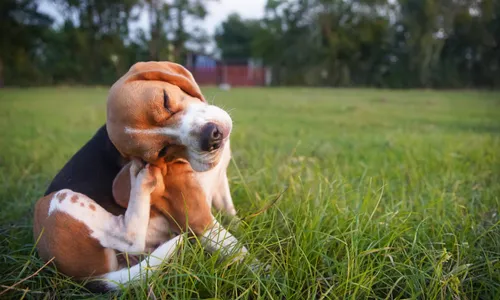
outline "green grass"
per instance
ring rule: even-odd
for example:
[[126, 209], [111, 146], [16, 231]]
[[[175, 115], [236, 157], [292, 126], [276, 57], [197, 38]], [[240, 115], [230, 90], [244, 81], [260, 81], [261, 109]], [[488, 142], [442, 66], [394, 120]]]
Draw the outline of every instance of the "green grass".
[[[251, 214], [265, 206], [287, 187], [281, 199], [265, 212], [230, 230], [262, 261], [271, 264], [271, 271], [252, 272], [243, 265], [230, 266], [203, 252], [199, 245], [191, 245], [146, 283], [110, 296], [137, 299], [154, 295], [158, 298], [270, 299], [343, 298], [498, 299], [500, 295], [500, 93], [463, 91], [455, 92], [321, 89], [286, 88], [280, 89], [234, 89], [228, 92], [205, 88], [206, 98], [230, 111], [234, 122], [232, 141], [233, 159], [229, 173], [233, 197], [240, 216]], [[17, 298], [92, 297], [87, 291], [49, 267], [22, 282], [43, 265], [33, 250], [33, 239], [31, 230], [33, 205], [42, 194], [51, 179], [76, 150], [82, 146], [105, 120], [105, 102], [107, 90], [103, 88], [49, 88], [45, 89], [0, 89], [0, 293], [8, 286], [19, 283], [0, 297]]]

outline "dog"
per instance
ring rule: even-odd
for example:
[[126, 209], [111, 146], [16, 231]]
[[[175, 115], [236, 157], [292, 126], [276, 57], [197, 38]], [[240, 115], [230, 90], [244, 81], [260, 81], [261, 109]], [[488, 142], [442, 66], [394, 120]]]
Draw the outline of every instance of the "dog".
[[[165, 183], [176, 182], [172, 186], [164, 185], [165, 192], [176, 189], [183, 192], [182, 186], [195, 186], [196, 197], [190, 199], [199, 205], [188, 212], [193, 220], [203, 216], [202, 226], [193, 226], [208, 251], [220, 250], [223, 255], [238, 254], [245, 255], [248, 251], [212, 217], [210, 207], [233, 216], [237, 215], [229, 190], [226, 171], [230, 158], [229, 136], [232, 129], [232, 120], [226, 112], [214, 106], [207, 104], [191, 73], [180, 65], [168, 62], [148, 62], [136, 64], [111, 87], [108, 98], [106, 123], [68, 162], [55, 177], [44, 195], [35, 205], [34, 233], [40, 257], [45, 260], [51, 260], [61, 272], [77, 279], [92, 278], [107, 279], [101, 287], [105, 290], [114, 289], [135, 279], [143, 279], [148, 272], [144, 270], [145, 265], [157, 266], [172, 254], [181, 239], [180, 234], [172, 238], [171, 234], [180, 232], [185, 228], [173, 226], [161, 211], [159, 201], [151, 199], [159, 180], [158, 169], [167, 161], [184, 161], [183, 168], [172, 167], [184, 175], [178, 176], [176, 172], [165, 173], [162, 179]], [[141, 253], [146, 251], [152, 251], [148, 257], [131, 268], [124, 267], [117, 257], [118, 253]], [[172, 211], [184, 211], [178, 205], [184, 205], [186, 199], [163, 201], [173, 206]], [[129, 196], [121, 186], [124, 182], [130, 182]], [[202, 197], [206, 204], [194, 201], [198, 197]], [[128, 174], [131, 181], [121, 179]], [[130, 163], [139, 159], [143, 163]], [[186, 165], [193, 169], [186, 172]]]

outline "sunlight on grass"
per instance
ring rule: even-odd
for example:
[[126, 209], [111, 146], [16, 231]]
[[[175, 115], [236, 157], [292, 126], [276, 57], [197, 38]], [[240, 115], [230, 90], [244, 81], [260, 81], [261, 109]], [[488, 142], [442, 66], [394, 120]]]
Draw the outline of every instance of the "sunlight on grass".
[[[206, 88], [206, 98], [229, 111], [234, 121], [232, 140], [233, 160], [228, 173], [234, 200], [241, 218], [255, 213], [285, 191], [275, 205], [230, 230], [249, 248], [252, 255], [272, 266], [269, 271], [252, 271], [245, 264], [229, 266], [216, 255], [208, 256], [198, 244], [187, 244], [182, 252], [146, 283], [123, 290], [122, 298], [195, 298], [243, 299], [265, 298], [294, 299], [321, 298], [417, 298], [492, 299], [500, 295], [500, 94], [484, 92], [452, 92], [285, 88], [273, 89], [234, 89], [229, 92]], [[44, 264], [33, 251], [32, 208], [58, 170], [92, 135], [105, 120], [106, 88], [48, 88], [44, 89], [7, 89], [0, 92], [0, 255], [0, 292], [38, 270]], [[45, 296], [65, 298], [90, 296], [87, 291], [49, 267], [16, 286], [0, 297], [21, 298], [41, 298]]]

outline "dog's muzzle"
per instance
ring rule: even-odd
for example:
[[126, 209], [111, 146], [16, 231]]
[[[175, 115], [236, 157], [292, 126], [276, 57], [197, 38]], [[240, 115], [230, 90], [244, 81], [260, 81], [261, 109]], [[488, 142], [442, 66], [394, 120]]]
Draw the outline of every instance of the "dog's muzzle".
[[227, 112], [215, 106], [209, 105], [190, 105], [183, 116], [180, 128], [180, 142], [188, 148], [188, 159], [194, 170], [198, 172], [206, 171], [217, 165], [221, 157], [223, 150], [229, 139], [232, 128], [232, 121]]
[[223, 146], [225, 140], [228, 136], [230, 131], [226, 126], [220, 125], [212, 122], [208, 122], [201, 130], [200, 139], [200, 149], [203, 151], [209, 152], [217, 150]]
[[220, 147], [222, 143], [222, 133], [219, 129], [216, 124], [212, 123], [208, 123], [202, 128], [200, 136], [200, 149], [203, 151], [212, 151], [220, 148]]

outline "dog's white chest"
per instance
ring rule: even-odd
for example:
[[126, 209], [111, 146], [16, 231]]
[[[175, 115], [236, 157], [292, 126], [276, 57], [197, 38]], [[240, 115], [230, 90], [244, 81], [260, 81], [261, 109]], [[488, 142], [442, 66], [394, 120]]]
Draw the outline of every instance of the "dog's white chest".
[[215, 196], [217, 199], [219, 193], [229, 194], [224, 196], [230, 197], [229, 191], [224, 188], [227, 184], [226, 170], [228, 166], [231, 156], [230, 145], [229, 140], [225, 145], [222, 154], [221, 158], [219, 162], [215, 167], [210, 170], [204, 172], [200, 172], [196, 173], [197, 178], [204, 191], [207, 198], [207, 202], [210, 207], [212, 207], [212, 201]]

